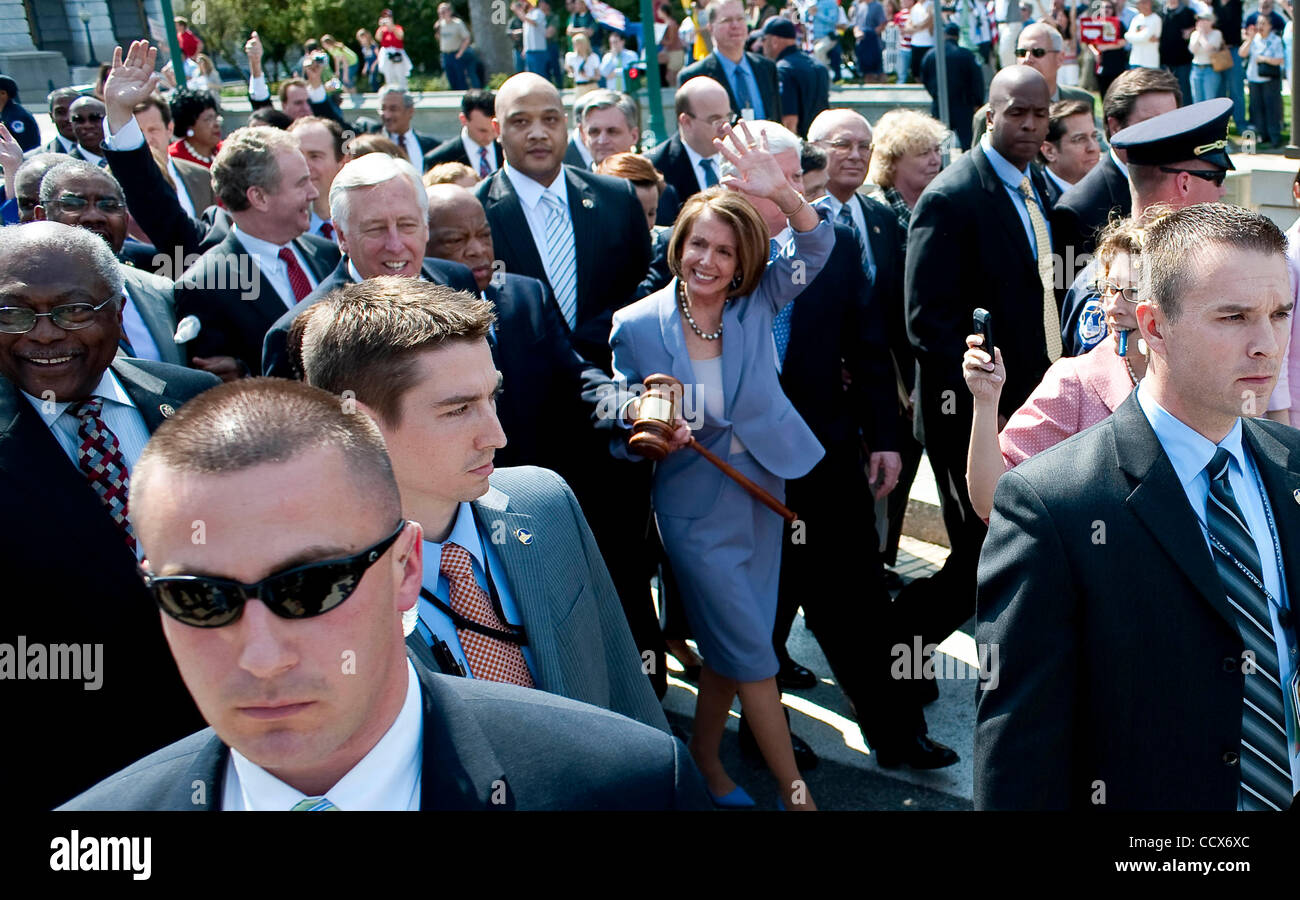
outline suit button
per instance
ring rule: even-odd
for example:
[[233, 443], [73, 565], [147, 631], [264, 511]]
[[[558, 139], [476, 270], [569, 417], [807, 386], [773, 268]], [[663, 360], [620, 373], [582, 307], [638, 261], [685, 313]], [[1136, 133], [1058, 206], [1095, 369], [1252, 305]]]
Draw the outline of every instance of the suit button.
[[1236, 766], [1238, 763], [1238, 753], [1231, 751], [1227, 751], [1222, 756], [1222, 760], [1224, 764], [1230, 767]]
[[1234, 673], [1237, 669], [1237, 661], [1235, 657], [1225, 657], [1222, 664], [1224, 673]]

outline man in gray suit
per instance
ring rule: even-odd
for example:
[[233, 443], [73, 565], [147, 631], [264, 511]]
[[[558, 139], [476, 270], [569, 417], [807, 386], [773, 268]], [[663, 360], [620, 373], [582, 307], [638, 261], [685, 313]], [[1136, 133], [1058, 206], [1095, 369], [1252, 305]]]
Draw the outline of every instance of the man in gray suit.
[[667, 722], [651, 687], [606, 566], [576, 499], [564, 481], [551, 470], [523, 466], [494, 473], [493, 454], [507, 442], [496, 415], [496, 397], [503, 383], [490, 351], [494, 306], [467, 293], [415, 279], [380, 277], [342, 288], [301, 313], [289, 343], [299, 345], [305, 381], [348, 398], [378, 422], [392, 457], [405, 517], [423, 524], [425, 565], [417, 622], [408, 642], [415, 654], [443, 673], [520, 684], [601, 706], [667, 731]]
[[146, 586], [161, 609], [162, 629], [189, 690], [210, 726], [120, 771], [61, 808], [70, 810], [133, 809], [161, 810], [698, 809], [707, 807], [702, 782], [680, 742], [661, 731], [594, 707], [510, 685], [439, 676], [407, 657], [402, 618], [419, 600], [425, 542], [420, 524], [404, 517], [392, 465], [376, 424], [335, 395], [289, 380], [260, 379], [223, 385], [203, 393], [157, 430], [133, 471], [132, 509], [145, 555]]
[[[111, 174], [83, 160], [68, 160], [48, 172], [41, 182], [40, 202], [35, 211], [35, 219], [55, 221], [99, 234], [120, 260], [126, 235], [128, 215], [122, 188]], [[125, 283], [123, 292], [121, 349], [129, 356], [183, 366], [188, 363], [183, 347], [174, 341], [177, 326], [171, 281], [122, 263], [121, 267]]]

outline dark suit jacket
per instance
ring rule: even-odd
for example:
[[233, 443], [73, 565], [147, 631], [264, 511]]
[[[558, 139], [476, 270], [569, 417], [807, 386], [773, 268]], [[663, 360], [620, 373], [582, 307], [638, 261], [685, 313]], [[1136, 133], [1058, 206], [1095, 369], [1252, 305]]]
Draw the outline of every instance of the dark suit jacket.
[[[223, 208], [207, 207], [199, 218], [192, 218], [187, 215], [155, 162], [146, 143], [132, 150], [126, 151], [103, 150], [113, 173], [121, 185], [130, 213], [161, 254], [183, 258], [204, 253], [224, 240], [229, 230], [229, 215]], [[185, 267], [172, 264], [172, 277], [178, 277]]]
[[[101, 644], [100, 688], [86, 691], [81, 680], [3, 681], [10, 740], [0, 742], [0, 779], [8, 807], [25, 811], [50, 809], [134, 759], [203, 725], [177, 671], [160, 628], [158, 610], [143, 586], [133, 557], [101, 502], [30, 403], [9, 381], [0, 377], [0, 491], [7, 513], [0, 517], [0, 559], [7, 581], [7, 601], [0, 610], [0, 636], [11, 645], [22, 635], [28, 645]], [[164, 364], [118, 357], [111, 366], [151, 432], [163, 422], [163, 405], [174, 408], [219, 382], [213, 375]]]
[[173, 295], [173, 283], [167, 279], [124, 265], [122, 269], [127, 290], [159, 350], [161, 361], [179, 366], [188, 365], [188, 357], [183, 346], [176, 344], [174, 340], [177, 324]]
[[1115, 164], [1108, 153], [1104, 153], [1098, 163], [1073, 187], [1062, 195], [1054, 208], [1052, 217], [1053, 239], [1055, 250], [1067, 263], [1085, 254], [1091, 254], [1096, 247], [1096, 234], [1113, 216], [1123, 218], [1132, 214], [1132, 203], [1128, 179]]
[[590, 171], [588, 159], [583, 154], [579, 147], [577, 138], [571, 137], [566, 147], [566, 153], [563, 161], [565, 165], [569, 165], [585, 171]]
[[[611, 357], [608, 343], [613, 311], [629, 303], [650, 262], [650, 243], [643, 209], [628, 181], [567, 166], [563, 168], [574, 234], [577, 272], [577, 325], [572, 334], [573, 347], [585, 358], [608, 371]], [[499, 170], [478, 185], [475, 193], [484, 206], [498, 257], [505, 263], [506, 271], [547, 281], [540, 251], [532, 239], [520, 200], [504, 170]]]
[[[245, 251], [232, 230], [223, 241], [203, 256], [177, 280], [175, 293], [178, 318], [196, 314], [201, 324], [201, 331], [188, 347], [192, 356], [234, 356], [254, 373], [260, 370], [263, 340], [266, 333], [292, 304], [293, 298], [281, 298], [260, 270], [254, 258]], [[302, 235], [294, 241], [318, 283], [326, 278], [339, 260], [339, 249], [334, 243], [313, 235]], [[251, 274], [252, 286], [247, 297], [240, 286], [241, 274]]]
[[[1007, 377], [1001, 396], [1000, 411], [1008, 417], [1023, 403], [1048, 368], [1042, 315], [1043, 291], [1034, 255], [1017, 210], [980, 146], [940, 173], [921, 195], [912, 214], [906, 258], [905, 292], [909, 335], [917, 355], [920, 392], [918, 436], [937, 426], [939, 441], [955, 440], [963, 447], [968, 439], [973, 403], [960, 371], [974, 309], [981, 306], [993, 314], [995, 335], [1006, 365]], [[1032, 177], [1040, 197], [1047, 194], [1040, 174]], [[956, 408], [943, 409], [949, 390]]]
[[[952, 124], [959, 146], [972, 146], [973, 134], [966, 124], [985, 100], [985, 87], [982, 69], [973, 52], [959, 46], [954, 40], [946, 40], [946, 73], [949, 95], [949, 120]], [[931, 115], [938, 118], [938, 86], [935, 47], [926, 51], [921, 64], [921, 78], [932, 99]]]
[[812, 120], [829, 106], [830, 70], [814, 61], [811, 56], [792, 45], [784, 50], [776, 62], [780, 85], [781, 102], [784, 115], [796, 115], [798, 120], [795, 132], [805, 138]]
[[[459, 162], [470, 166], [477, 174], [478, 170], [478, 159], [471, 160], [466, 153], [461, 136], [458, 134], [450, 139], [442, 142], [425, 154], [423, 164], [423, 170], [427, 172], [436, 165], [448, 162]], [[504, 158], [500, 142], [496, 141], [493, 146], [498, 168]]]
[[[884, 296], [890, 289], [878, 279], [875, 284], [867, 283], [857, 242], [850, 228], [835, 225], [835, 243], [828, 261], [802, 294], [795, 299], [790, 324], [790, 340], [780, 377], [782, 390], [829, 454], [834, 451], [857, 457], [859, 430], [866, 436], [872, 451], [896, 449], [897, 398], [887, 339], [883, 304], [875, 288]], [[892, 241], [896, 252], [897, 237], [893, 230], [884, 231], [883, 219], [893, 219], [892, 213], [882, 208], [883, 217], [875, 223], [873, 250], [886, 241]], [[848, 391], [844, 389], [842, 366], [853, 376]]]
[[[781, 100], [780, 82], [775, 64], [759, 54], [746, 52], [745, 56], [749, 62], [758, 86], [765, 119], [780, 122], [784, 110]], [[715, 52], [682, 69], [678, 76], [678, 87], [695, 76], [708, 76], [719, 82], [727, 92], [733, 112], [738, 115], [742, 113], [725, 72]]]
[[681, 206], [689, 197], [699, 192], [700, 188], [688, 155], [677, 134], [654, 148], [647, 156], [656, 169], [662, 174], [676, 197], [669, 201], [667, 190], [661, 200], [656, 225], [672, 225]]
[[[433, 674], [416, 661], [423, 702], [424, 730], [420, 810], [626, 810], [659, 809], [701, 810], [711, 808], [702, 779], [681, 742], [659, 730], [597, 707], [518, 686]], [[219, 808], [229, 748], [208, 728], [157, 752], [109, 778], [66, 805], [63, 810], [163, 810], [212, 811]], [[506, 786], [505, 803], [492, 802], [501, 784]], [[193, 803], [196, 782], [203, 784], [202, 803]]]
[[[288, 338], [293, 322], [304, 309], [318, 302], [329, 293], [353, 282], [348, 271], [348, 257], [342, 257], [329, 275], [318, 283], [314, 290], [291, 308], [279, 314], [260, 341], [260, 363], [253, 369], [269, 376], [297, 379], [301, 377], [298, 360], [291, 358], [288, 349]], [[457, 290], [466, 291], [478, 295], [477, 286], [469, 269], [459, 263], [426, 257], [422, 269], [421, 277], [430, 283], [448, 285]]]
[[[979, 569], [977, 643], [999, 648], [997, 689], [978, 691], [974, 776], [976, 809], [1236, 809], [1240, 778], [1244, 645], [1202, 531], [1174, 469], [1140, 407], [1135, 392], [1105, 421], [1018, 465], [1000, 480]], [[1291, 495], [1300, 481], [1300, 432], [1266, 420], [1244, 419], [1243, 438], [1255, 460], [1275, 518], [1291, 597], [1300, 589], [1300, 511]], [[1093, 801], [1104, 784], [1105, 805]]]

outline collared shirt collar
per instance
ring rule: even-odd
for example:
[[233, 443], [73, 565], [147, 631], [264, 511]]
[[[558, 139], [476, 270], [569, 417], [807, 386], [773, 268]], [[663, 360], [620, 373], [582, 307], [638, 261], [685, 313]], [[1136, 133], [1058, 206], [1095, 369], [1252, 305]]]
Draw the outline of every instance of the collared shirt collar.
[[[110, 368], [106, 368], [99, 382], [91, 392], [90, 397], [100, 397], [106, 401], [121, 404], [134, 409], [134, 404]], [[45, 400], [22, 391], [24, 395], [35, 409], [47, 426], [53, 428], [55, 423], [74, 401], [57, 402], [48, 407]]]
[[1145, 380], [1137, 387], [1138, 402], [1156, 434], [1184, 489], [1201, 475], [1219, 447], [1227, 449], [1242, 472], [1248, 471], [1242, 444], [1242, 425], [1239, 417], [1226, 437], [1217, 445], [1165, 410], [1151, 394]]
[[[365, 756], [323, 795], [341, 810], [365, 811], [370, 810], [402, 811], [419, 809], [423, 734], [423, 707], [419, 681], [411, 662], [407, 660], [407, 687], [404, 702], [394, 722]], [[229, 761], [237, 774], [245, 810], [288, 810], [308, 796], [290, 786], [249, 760], [232, 746]]]
[[466, 126], [462, 126], [460, 137], [463, 146], [470, 161], [470, 166], [478, 173], [480, 150], [486, 150], [489, 165], [495, 169], [497, 163], [494, 144], [490, 142], [487, 146], [479, 145], [469, 134]]
[[559, 198], [563, 206], [567, 209], [568, 201], [563, 166], [550, 185], [544, 185], [517, 170], [507, 161], [502, 167], [520, 199], [529, 209], [533, 209], [541, 200], [543, 193], [549, 193]]
[[1127, 180], [1128, 177], [1128, 172], [1126, 164], [1118, 157], [1113, 146], [1109, 150], [1109, 154], [1112, 161]]
[[734, 62], [715, 49], [714, 54], [721, 64], [728, 79], [733, 79], [735, 70], [738, 68], [747, 73], [752, 74], [752, 69], [747, 56], [742, 53], [741, 58], [739, 62]]
[[360, 275], [353, 262], [349, 256], [347, 264], [347, 268], [348, 274], [352, 282], [358, 284], [365, 280]]
[[1019, 191], [1020, 185], [1024, 178], [1030, 177], [1030, 166], [1026, 165], [1023, 170], [1019, 170], [996, 150], [992, 145], [991, 140], [987, 133], [981, 139], [981, 145], [997, 176], [1012, 190]]
[[471, 502], [461, 502], [458, 507], [455, 521], [451, 532], [443, 542], [424, 540], [424, 571], [436, 573], [440, 571], [440, 563], [443, 545], [449, 542], [457, 544], [469, 552], [481, 570], [485, 570], [483, 550]]
[[1060, 177], [1053, 172], [1050, 167], [1045, 166], [1043, 169], [1045, 176], [1058, 186], [1063, 193], [1075, 185]]
[[279, 250], [290, 246], [292, 242], [278, 245], [254, 236], [245, 231], [237, 224], [232, 224], [231, 231], [239, 242], [251, 253], [261, 259], [272, 260], [279, 260]]
[[710, 156], [706, 157], [702, 156], [698, 153], [688, 144], [684, 141], [681, 141], [682, 146], [688, 156], [693, 171], [697, 173], [697, 179], [702, 171], [699, 167], [699, 164], [702, 159], [711, 159], [714, 163], [715, 173], [720, 179], [721, 175], [720, 169], [722, 160], [720, 151]]

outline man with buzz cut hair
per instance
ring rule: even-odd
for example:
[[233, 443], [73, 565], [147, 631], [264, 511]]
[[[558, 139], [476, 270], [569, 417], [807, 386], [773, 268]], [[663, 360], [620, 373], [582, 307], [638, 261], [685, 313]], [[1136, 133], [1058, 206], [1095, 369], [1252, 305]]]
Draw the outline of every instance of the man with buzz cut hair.
[[64, 87], [53, 90], [48, 96], [49, 115], [56, 129], [56, 136], [41, 147], [27, 152], [31, 154], [42, 152], [50, 152], [70, 154], [77, 145], [76, 134], [72, 127], [69, 109], [72, 103], [82, 95], [76, 88]]
[[[186, 684], [210, 727], [140, 760], [61, 807], [66, 810], [239, 810], [699, 809], [707, 806], [701, 778], [680, 742], [661, 731], [591, 706], [509, 685], [438, 675], [408, 656], [403, 618], [418, 603], [425, 568], [422, 524], [403, 516], [402, 499], [381, 431], [365, 412], [324, 390], [283, 379], [258, 379], [214, 388], [183, 409], [159, 431], [140, 458], [135, 493], [149, 592], [159, 607], [162, 629]], [[480, 607], [493, 608], [472, 583], [463, 551], [447, 564], [458, 596], [472, 595]], [[547, 548], [547, 531], [564, 527], [548, 520], [527, 523], [535, 547], [508, 538], [525, 552]], [[470, 424], [490, 405], [490, 390], [475, 372]], [[191, 542], [191, 521], [203, 520], [209, 540]]]
[[390, 452], [405, 515], [425, 527], [424, 567], [418, 625], [407, 642], [430, 667], [448, 674], [515, 683], [604, 707], [667, 731], [667, 722], [645, 675], [618, 597], [582, 511], [566, 483], [551, 470], [527, 466], [494, 471], [493, 454], [507, 442], [494, 408], [502, 383], [487, 338], [495, 313], [491, 303], [445, 287], [407, 279], [378, 278], [340, 289], [307, 311], [296, 327], [306, 382], [336, 393], [347, 392], [378, 424]]

